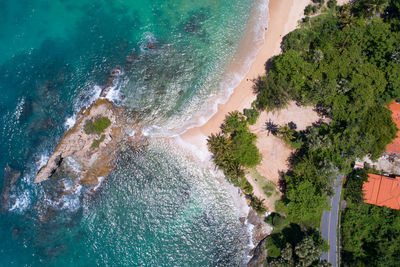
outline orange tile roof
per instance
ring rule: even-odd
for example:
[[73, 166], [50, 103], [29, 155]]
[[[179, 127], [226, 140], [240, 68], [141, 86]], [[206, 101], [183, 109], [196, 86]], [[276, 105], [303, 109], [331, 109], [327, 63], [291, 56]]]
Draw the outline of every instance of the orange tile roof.
[[[397, 104], [396, 101], [392, 101], [392, 102], [390, 105], [390, 109], [392, 112], [392, 118], [395, 123], [396, 124], [398, 129], [400, 129], [400, 104]], [[389, 153], [396, 153], [400, 154], [400, 131], [398, 131], [397, 136], [397, 137], [391, 144], [387, 145], [386, 150]]]
[[368, 181], [363, 183], [364, 202], [380, 206], [385, 206], [394, 209], [400, 209], [400, 177], [392, 178], [384, 176], [373, 174], [369, 174]]

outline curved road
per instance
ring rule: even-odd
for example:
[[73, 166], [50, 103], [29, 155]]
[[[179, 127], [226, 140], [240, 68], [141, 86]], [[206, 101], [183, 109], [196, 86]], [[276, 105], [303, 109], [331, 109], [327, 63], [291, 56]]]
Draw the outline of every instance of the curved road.
[[340, 198], [342, 186], [342, 183], [344, 175], [343, 174], [339, 174], [336, 179], [335, 184], [335, 195], [330, 200], [331, 211], [324, 211], [323, 213], [321, 225], [321, 232], [322, 236], [328, 243], [330, 247], [328, 252], [323, 254], [321, 257], [321, 260], [326, 260], [330, 263], [335, 267], [339, 266], [338, 259], [338, 249], [337, 237], [338, 219], [338, 215], [340, 202]]

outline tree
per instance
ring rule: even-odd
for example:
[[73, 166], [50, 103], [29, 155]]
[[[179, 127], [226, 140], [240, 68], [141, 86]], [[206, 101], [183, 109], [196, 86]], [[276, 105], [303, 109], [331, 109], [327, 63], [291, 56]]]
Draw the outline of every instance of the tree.
[[322, 192], [318, 193], [318, 190], [312, 182], [307, 180], [299, 182], [295, 185], [291, 183], [289, 178], [287, 190], [284, 201], [288, 203], [285, 209], [286, 209], [289, 220], [293, 222], [300, 222], [305, 225], [312, 226], [319, 226], [321, 216], [324, 209], [329, 209], [328, 202], [326, 195], [323, 195]]
[[255, 82], [254, 86], [254, 90], [257, 95], [256, 105], [258, 109], [270, 111], [276, 108], [280, 109], [286, 107], [289, 101], [289, 96], [288, 91], [289, 84], [284, 80], [276, 81], [273, 74], [266, 76], [262, 76], [258, 78]]

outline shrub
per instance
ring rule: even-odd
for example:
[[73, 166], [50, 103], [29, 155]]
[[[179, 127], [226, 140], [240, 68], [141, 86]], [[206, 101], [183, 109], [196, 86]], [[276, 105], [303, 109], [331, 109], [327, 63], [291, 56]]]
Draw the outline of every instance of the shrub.
[[316, 5], [312, 6], [312, 14], [313, 14], [317, 13], [320, 7], [321, 6], [314, 6]]
[[327, 4], [328, 8], [330, 8], [331, 9], [336, 7], [337, 5], [337, 0], [328, 0]]
[[270, 184], [266, 184], [263, 188], [264, 191], [267, 197], [273, 196], [272, 195], [275, 191], [275, 190], [274, 186]]
[[278, 258], [281, 254], [281, 249], [275, 245], [275, 244], [271, 238], [268, 238], [266, 245], [266, 247], [269, 259], [270, 258]]
[[264, 200], [261, 200], [252, 194], [248, 195], [247, 196], [247, 197], [250, 201], [250, 206], [260, 215], [264, 214], [268, 209], [264, 206]]
[[87, 134], [98, 134], [98, 135], [111, 125], [111, 121], [106, 117], [101, 117], [94, 120], [95, 121], [89, 120], [87, 120], [84, 125], [84, 132]]
[[253, 167], [257, 165], [261, 162], [261, 155], [258, 149], [255, 144], [256, 136], [252, 133], [248, 131], [241, 131], [237, 133], [233, 138], [233, 150], [235, 157], [240, 164], [246, 167]]
[[244, 109], [244, 114], [247, 118], [247, 122], [251, 125], [254, 125], [256, 122], [260, 114], [258, 110], [254, 108], [250, 108], [252, 109]]
[[278, 228], [282, 226], [287, 222], [286, 218], [280, 215], [279, 213], [273, 212], [267, 217], [266, 218], [266, 222], [273, 226], [273, 227]]
[[304, 10], [304, 15], [308, 16], [309, 15], [311, 14], [313, 5], [310, 4], [306, 6]]
[[243, 114], [238, 111], [233, 111], [235, 112], [230, 112], [225, 118], [224, 122], [221, 126], [221, 129], [224, 134], [232, 134], [236, 131], [247, 128], [246, 118], [243, 115]]
[[91, 147], [92, 149], [97, 148], [99, 147], [100, 143], [104, 141], [105, 137], [104, 133], [99, 139], [95, 139], [92, 144]]

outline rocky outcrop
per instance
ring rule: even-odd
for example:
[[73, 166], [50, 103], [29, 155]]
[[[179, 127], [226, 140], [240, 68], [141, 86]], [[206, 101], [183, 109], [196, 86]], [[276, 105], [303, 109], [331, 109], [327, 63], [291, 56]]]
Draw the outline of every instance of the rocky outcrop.
[[[68, 130], [50, 157], [46, 165], [40, 169], [35, 178], [34, 182], [39, 183], [46, 180], [53, 175], [66, 159], [75, 163], [79, 168], [80, 172], [81, 182], [89, 185], [98, 183], [98, 178], [107, 176], [114, 166], [114, 157], [117, 152], [122, 141], [129, 141], [136, 144], [140, 138], [135, 138], [140, 134], [140, 130], [136, 129], [136, 135], [127, 134], [124, 129], [126, 122], [122, 114], [122, 108], [116, 107], [111, 102], [104, 98], [100, 98], [87, 109], [83, 109], [78, 115], [74, 127]], [[93, 121], [101, 117], [107, 117], [112, 124], [100, 134], [87, 134], [84, 129], [85, 123], [89, 120]], [[102, 139], [98, 147], [93, 146], [94, 141]]]
[[266, 241], [268, 237], [271, 233], [273, 229], [269, 224], [265, 223], [265, 216], [258, 216], [256, 212], [251, 209], [249, 212], [247, 219], [248, 222], [254, 225], [252, 232], [252, 243], [257, 244], [250, 253], [252, 257], [247, 266], [251, 267], [255, 267], [264, 266], [265, 261], [267, 257], [267, 252], [265, 248]]
[[252, 251], [252, 257], [248, 263], [247, 266], [250, 267], [259, 267], [266, 266], [265, 262], [268, 256], [266, 248], [266, 244], [268, 237], [266, 237], [258, 243], [258, 244]]
[[252, 232], [252, 243], [257, 244], [272, 232], [273, 229], [269, 224], [265, 223], [265, 216], [260, 216], [259, 217], [255, 211], [251, 209], [249, 213], [247, 218], [248, 222], [254, 225]]
[[[123, 73], [122, 68], [115, 68], [110, 73], [109, 78], [102, 91], [99, 99], [88, 108], [84, 108], [78, 113], [75, 125], [70, 129], [66, 133], [49, 158], [47, 164], [40, 169], [35, 178], [34, 182], [39, 183], [45, 181], [50, 177], [62, 166], [65, 161], [74, 163], [79, 169], [80, 183], [97, 186], [100, 177], [106, 177], [114, 166], [115, 156], [120, 146], [120, 142], [127, 142], [132, 145], [135, 146], [145, 141], [140, 130], [135, 123], [130, 122], [124, 115], [124, 108], [115, 106], [113, 103], [106, 99], [107, 94], [112, 87], [115, 86], [115, 82]], [[102, 117], [107, 117], [111, 124], [100, 134], [93, 134], [85, 132], [84, 126], [88, 120], [92, 121]], [[128, 134], [126, 129], [129, 129]]]

